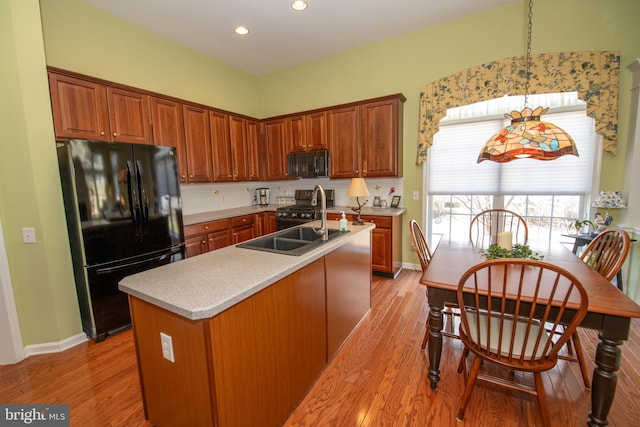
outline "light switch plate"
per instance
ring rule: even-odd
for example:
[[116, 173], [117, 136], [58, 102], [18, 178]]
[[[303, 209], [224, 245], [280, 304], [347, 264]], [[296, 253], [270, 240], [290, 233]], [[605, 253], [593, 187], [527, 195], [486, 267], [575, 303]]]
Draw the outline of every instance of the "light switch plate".
[[22, 230], [23, 239], [23, 243], [27, 244], [31, 244], [36, 243], [35, 230], [33, 227], [23, 227]]
[[161, 332], [160, 334], [162, 350], [162, 354], [164, 358], [172, 362], [175, 362], [173, 349], [172, 342], [172, 337], [166, 334]]
[[413, 199], [414, 201], [418, 201], [419, 199], [419, 191], [413, 191]]

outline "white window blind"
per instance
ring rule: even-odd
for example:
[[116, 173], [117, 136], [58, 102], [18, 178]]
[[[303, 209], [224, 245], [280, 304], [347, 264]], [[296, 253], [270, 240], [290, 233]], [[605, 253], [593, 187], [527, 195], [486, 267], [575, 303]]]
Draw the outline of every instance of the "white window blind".
[[529, 159], [521, 159], [506, 163], [499, 163], [488, 161], [477, 163], [477, 158], [483, 144], [508, 122], [504, 120], [491, 120], [441, 126], [434, 138], [434, 143], [429, 152], [430, 163], [429, 167], [428, 192], [433, 195], [444, 194], [491, 194], [495, 195], [516, 194], [588, 194], [591, 189], [594, 166], [595, 137], [594, 120], [585, 115], [584, 110], [543, 115], [543, 120], [553, 123], [562, 128], [574, 138], [580, 157], [568, 155], [551, 161], [541, 161]]

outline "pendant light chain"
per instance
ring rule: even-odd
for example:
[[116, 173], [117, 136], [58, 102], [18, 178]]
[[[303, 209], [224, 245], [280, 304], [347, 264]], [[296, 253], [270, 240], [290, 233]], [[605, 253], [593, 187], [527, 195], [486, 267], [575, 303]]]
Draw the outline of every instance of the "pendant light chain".
[[527, 47], [525, 62], [526, 62], [525, 67], [525, 100], [524, 104], [526, 109], [528, 106], [528, 99], [530, 84], [530, 73], [531, 51], [532, 27], [533, 5], [533, 0], [529, 0], [528, 21]]

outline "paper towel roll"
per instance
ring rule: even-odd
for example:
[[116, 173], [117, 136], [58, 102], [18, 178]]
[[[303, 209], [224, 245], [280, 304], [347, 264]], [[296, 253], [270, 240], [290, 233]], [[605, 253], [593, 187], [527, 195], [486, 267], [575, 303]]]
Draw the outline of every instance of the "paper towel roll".
[[510, 231], [504, 231], [506, 232], [499, 233], [497, 236], [497, 242], [498, 246], [505, 249], [510, 250], [512, 249], [512, 232]]

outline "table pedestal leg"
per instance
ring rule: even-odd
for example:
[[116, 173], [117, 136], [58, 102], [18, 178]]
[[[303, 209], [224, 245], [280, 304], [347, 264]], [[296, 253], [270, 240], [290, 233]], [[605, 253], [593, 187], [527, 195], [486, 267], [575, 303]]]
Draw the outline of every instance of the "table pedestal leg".
[[620, 366], [621, 356], [621, 351], [619, 347], [623, 342], [622, 340], [618, 341], [607, 339], [600, 334], [600, 342], [597, 347], [596, 354], [596, 367], [593, 372], [592, 391], [591, 401], [592, 407], [587, 424], [590, 426], [604, 426], [608, 425], [607, 416], [609, 412], [614, 398], [617, 382], [617, 375], [616, 373]]
[[440, 379], [440, 364], [442, 348], [442, 340], [443, 316], [442, 311], [443, 307], [438, 307], [430, 306], [429, 319], [430, 330], [429, 332], [428, 351], [430, 364], [429, 366], [428, 377], [430, 381], [430, 385], [433, 390], [437, 390], [437, 384]]

